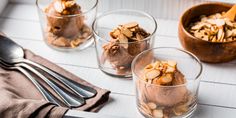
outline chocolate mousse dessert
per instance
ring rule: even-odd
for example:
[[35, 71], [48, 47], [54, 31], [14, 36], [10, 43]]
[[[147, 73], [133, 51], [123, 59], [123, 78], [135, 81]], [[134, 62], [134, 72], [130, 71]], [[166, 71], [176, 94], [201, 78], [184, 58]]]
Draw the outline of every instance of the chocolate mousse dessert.
[[44, 11], [47, 15], [47, 27], [45, 35], [47, 43], [54, 46], [59, 47], [63, 47], [74, 48], [78, 46], [90, 38], [91, 34], [91, 30], [90, 29], [84, 22], [84, 16], [82, 16], [82, 14], [81, 7], [77, 4], [75, 0], [55, 0], [49, 4]]
[[138, 99], [139, 109], [145, 116], [157, 118], [167, 118], [175, 116], [179, 116], [182, 115], [188, 111], [189, 111], [189, 107], [194, 99], [190, 92], [186, 87], [184, 84], [186, 83], [186, 79], [185, 79], [183, 74], [179, 71], [177, 67], [177, 63], [174, 61], [157, 61], [155, 62], [150, 64], [145, 67], [142, 72], [143, 73], [143, 77], [137, 80], [137, 88], [139, 92]]
[[110, 36], [111, 38], [109, 42], [103, 46], [104, 51], [103, 54], [103, 59], [102, 63], [105, 63], [106, 60], [109, 61], [112, 66], [116, 71], [118, 75], [127, 74], [127, 73], [131, 73], [130, 71], [131, 63], [135, 56], [139, 54], [141, 52], [149, 48], [149, 42], [146, 40], [145, 40], [150, 34], [151, 33], [147, 33], [143, 28], [139, 27], [139, 24], [136, 22], [131, 22], [129, 23], [120, 25], [111, 32], [110, 31]]

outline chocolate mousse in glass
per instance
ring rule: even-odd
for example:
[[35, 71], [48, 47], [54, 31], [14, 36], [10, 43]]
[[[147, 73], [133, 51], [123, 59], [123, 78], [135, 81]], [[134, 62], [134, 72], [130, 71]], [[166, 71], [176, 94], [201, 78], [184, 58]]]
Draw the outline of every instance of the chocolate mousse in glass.
[[37, 0], [37, 4], [40, 17], [41, 24], [43, 31], [45, 41], [49, 46], [54, 48], [57, 49], [83, 49], [87, 47], [92, 44], [93, 41], [91, 40], [92, 34], [91, 26], [93, 21], [94, 21], [96, 14], [96, 12], [97, 0], [42, 0]]
[[[154, 18], [145, 13], [137, 11], [130, 10], [119, 10], [106, 13], [96, 19], [93, 25], [93, 29], [94, 31], [96, 48], [97, 56], [99, 67], [102, 71], [110, 75], [120, 77], [131, 77], [131, 64], [136, 55], [137, 55], [143, 51], [149, 49], [153, 46], [153, 42], [156, 29], [156, 22]], [[113, 21], [114, 16], [117, 18]]]
[[175, 48], [155, 48], [143, 52], [137, 56], [134, 60], [132, 64], [132, 69], [134, 82], [136, 87], [136, 97], [138, 110], [146, 117], [155, 118], [164, 118], [179, 117], [179, 118], [191, 116], [195, 110], [197, 105], [197, 99], [200, 77], [202, 70], [202, 66], [199, 60], [192, 54], [188, 52]]

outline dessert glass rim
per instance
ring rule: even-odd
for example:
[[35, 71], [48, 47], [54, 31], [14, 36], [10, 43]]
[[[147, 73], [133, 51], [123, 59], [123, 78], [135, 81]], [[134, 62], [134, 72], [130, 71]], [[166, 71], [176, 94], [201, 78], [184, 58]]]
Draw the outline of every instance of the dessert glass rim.
[[215, 44], [225, 44], [235, 42], [236, 40], [229, 41], [225, 42], [215, 42], [203, 40], [194, 36], [187, 30], [187, 27], [184, 27], [183, 22], [183, 17], [187, 15], [187, 11], [188, 13], [191, 9], [196, 8], [203, 5], [223, 5], [221, 4], [228, 5], [234, 5], [229, 3], [215, 2], [205, 2], [207, 3], [203, 3], [192, 6], [186, 9], [183, 13], [180, 18], [180, 24], [179, 24], [183, 30], [184, 32], [185, 33], [190, 37], [196, 40], [201, 40], [201, 41], [210, 43]]
[[[202, 72], [203, 68], [201, 61], [192, 53], [188, 51], [178, 48], [174, 47], [155, 47], [157, 48], [152, 48], [144, 51], [140, 53], [134, 58], [132, 62], [131, 67], [132, 73], [136, 76], [132, 76], [134, 77], [137, 76], [138, 78], [138, 74], [135, 72], [134, 71], [135, 63], [139, 57], [140, 56], [143, 54], [152, 50], [161, 49], [171, 49], [180, 51], [187, 54], [195, 59], [196, 61], [200, 66], [200, 70], [196, 76], [192, 78], [194, 78], [194, 80], [199, 80]], [[185, 86], [190, 82], [186, 82], [183, 84], [176, 85], [170, 86], [166, 86], [153, 84], [149, 84], [146, 82], [142, 80], [140, 81], [143, 82], [151, 86], [154, 86], [164, 88], [169, 88], [180, 87]]]
[[[153, 20], [155, 28], [152, 33], [149, 33], [151, 34], [147, 37], [143, 39], [138, 41], [134, 41], [125, 43], [115, 42], [117, 44], [130, 44], [134, 43], [141, 42], [151, 39], [151, 37], [155, 35], [156, 31], [158, 26], [157, 27], [157, 22], [155, 18], [151, 15], [145, 12], [139, 10], [127, 9], [116, 9], [118, 10], [114, 10], [106, 12], [101, 14], [97, 17], [95, 19], [93, 23], [92, 24], [92, 30], [94, 35], [98, 37], [103, 39], [103, 38], [99, 36], [99, 35], [95, 30], [95, 24], [97, 20], [104, 16], [106, 16], [113, 13], [125, 11], [135, 12], [140, 13], [144, 15]], [[105, 40], [102, 41], [110, 42], [112, 41], [108, 40], [105, 39]]]
[[82, 13], [69, 15], [58, 16], [50, 14], [43, 12], [44, 11], [43, 8], [42, 9], [39, 5], [39, 1], [41, 0], [36, 0], [36, 5], [39, 10], [40, 8], [40, 11], [44, 13], [48, 16], [54, 17], [57, 18], [74, 17], [83, 16], [83, 15], [88, 13], [93, 10], [93, 9], [97, 7], [98, 3], [98, 0], [95, 0], [95, 2], [93, 6], [87, 10], [86, 11], [82, 11]]

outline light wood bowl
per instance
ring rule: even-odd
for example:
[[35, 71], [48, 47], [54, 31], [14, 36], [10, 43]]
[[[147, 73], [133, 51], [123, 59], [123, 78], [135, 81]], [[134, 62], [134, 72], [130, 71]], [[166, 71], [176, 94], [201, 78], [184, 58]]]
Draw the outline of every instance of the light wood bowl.
[[181, 17], [180, 20], [178, 29], [179, 39], [184, 49], [189, 51], [196, 55], [200, 60], [204, 62], [215, 63], [225, 62], [233, 60], [236, 58], [236, 41], [226, 42], [215, 42], [205, 41], [201, 39], [195, 37], [187, 31], [187, 29], [191, 23], [198, 21], [200, 16], [203, 15], [209, 15], [217, 13], [221, 13], [221, 12], [229, 10], [233, 5], [233, 4], [222, 3], [218, 2], [207, 2], [209, 3], [205, 3], [194, 6], [185, 11]]

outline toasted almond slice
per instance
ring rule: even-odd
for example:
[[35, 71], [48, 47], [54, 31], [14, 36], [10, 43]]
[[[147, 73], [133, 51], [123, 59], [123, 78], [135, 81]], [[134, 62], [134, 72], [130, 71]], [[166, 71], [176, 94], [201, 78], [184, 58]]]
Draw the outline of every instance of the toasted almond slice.
[[127, 37], [122, 34], [120, 34], [119, 36], [118, 34], [118, 39], [121, 44], [119, 45], [121, 45], [125, 48], [127, 49], [128, 47], [128, 41]]
[[182, 104], [184, 105], [180, 105], [174, 108], [173, 110], [175, 114], [175, 115], [179, 116], [183, 114], [188, 111], [188, 106], [187, 108], [186, 104]]
[[71, 7], [77, 3], [74, 1], [65, 1], [64, 3], [65, 7]]
[[174, 67], [170, 66], [168, 66], [166, 70], [166, 73], [171, 73], [175, 72], [176, 69]]
[[125, 28], [121, 28], [121, 33], [125, 35], [125, 36], [129, 38], [132, 37], [133, 34], [129, 29]]
[[115, 36], [113, 37], [118, 37], [121, 33], [119, 29], [115, 29], [112, 34]]
[[146, 74], [146, 78], [149, 79], [153, 79], [159, 76], [160, 75], [160, 71], [158, 70], [150, 70], [152, 71], [148, 71]]
[[217, 34], [217, 40], [220, 40], [223, 34], [223, 29], [219, 29], [218, 33]]
[[157, 105], [155, 103], [151, 102], [147, 103], [147, 105], [150, 109], [154, 110], [152, 109], [156, 109]]
[[159, 67], [161, 63], [160, 61], [156, 61], [153, 65], [153, 66], [155, 69], [159, 69]]
[[174, 61], [169, 60], [168, 62], [167, 60], [168, 65], [172, 67], [176, 67], [177, 63], [178, 62]]
[[159, 79], [160, 78], [155, 78], [154, 80], [153, 78], [152, 84], [161, 85], [161, 83]]
[[163, 110], [160, 110], [156, 109], [155, 111], [154, 109], [152, 113], [154, 118], [163, 118], [164, 114], [163, 115]]
[[138, 23], [136, 22], [132, 22], [122, 25], [127, 28], [133, 28], [138, 26]]
[[171, 74], [167, 74], [165, 75], [164, 75], [159, 78], [161, 83], [162, 84], [166, 84], [170, 83], [173, 79]]
[[144, 113], [150, 115], [152, 114], [152, 110], [147, 106], [148, 105], [143, 102], [140, 102], [140, 110]]
[[141, 34], [140, 36], [137, 32], [136, 34], [136, 40], [138, 41], [142, 40]]
[[217, 19], [216, 18], [215, 23], [218, 27], [225, 25], [225, 20], [223, 19]]
[[59, 13], [63, 12], [64, 8], [64, 4], [61, 3], [61, 1], [55, 1], [54, 5], [53, 5], [55, 10]]
[[153, 68], [152, 64], [150, 64], [146, 66], [146, 67], [144, 68], [148, 70]]

